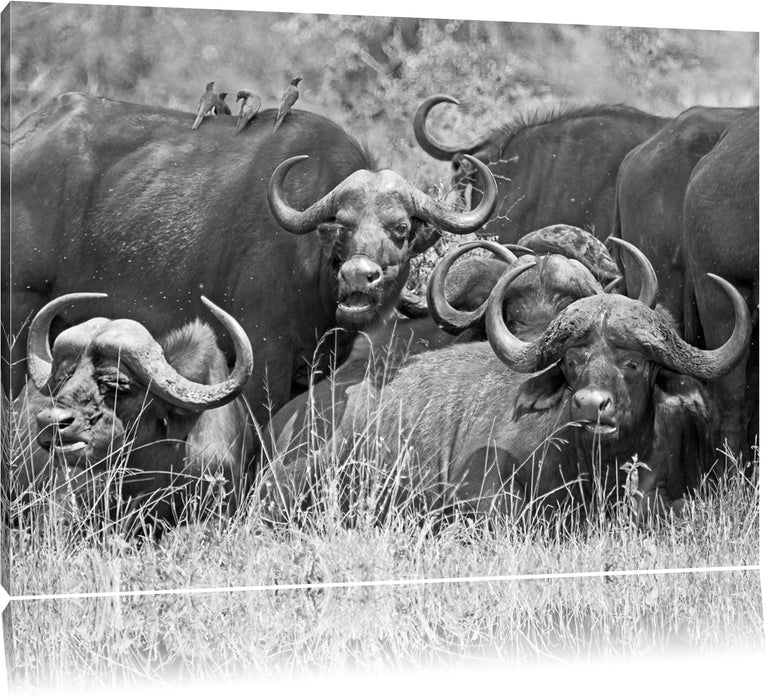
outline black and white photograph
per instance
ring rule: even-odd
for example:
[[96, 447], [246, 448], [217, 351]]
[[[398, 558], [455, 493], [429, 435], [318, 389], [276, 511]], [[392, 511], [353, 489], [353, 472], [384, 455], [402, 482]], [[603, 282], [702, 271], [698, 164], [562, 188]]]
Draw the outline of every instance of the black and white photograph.
[[597, 689], [614, 666], [626, 675], [602, 695], [672, 688], [649, 664], [668, 665], [685, 678], [701, 663], [700, 685], [746, 691], [755, 675], [734, 670], [764, 664], [767, 604], [761, 567], [760, 392], [760, 49], [766, 38], [756, 23], [722, 17], [626, 23], [592, 10], [538, 19], [536, 9], [493, 14], [441, 4], [341, 7], [323, 0], [316, 6], [175, 7], [13, 1], [2, 8], [0, 321], [2, 466], [0, 575], [5, 679], [10, 697], [173, 696], [240, 688], [237, 696], [296, 683], [302, 694], [341, 693], [340, 678], [373, 695], [418, 675], [482, 694], [479, 678], [531, 679]]

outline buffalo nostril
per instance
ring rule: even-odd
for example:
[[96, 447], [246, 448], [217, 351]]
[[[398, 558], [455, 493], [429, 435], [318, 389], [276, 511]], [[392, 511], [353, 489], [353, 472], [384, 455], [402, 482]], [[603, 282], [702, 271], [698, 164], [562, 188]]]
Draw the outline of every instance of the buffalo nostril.
[[75, 421], [75, 416], [73, 412], [66, 409], [57, 408], [53, 408], [40, 412], [37, 417], [37, 421], [41, 430], [52, 429], [59, 431], [67, 429]]
[[71, 425], [74, 420], [74, 416], [70, 415], [68, 416], [62, 417], [57, 421], [56, 426], [60, 429], [64, 429]]
[[340, 278], [343, 283], [348, 286], [354, 291], [365, 291], [364, 286], [374, 286], [380, 283], [383, 276], [383, 272], [380, 266], [364, 255], [357, 255], [344, 263], [340, 271]]
[[574, 404], [578, 409], [583, 409], [587, 411], [597, 411], [599, 414], [605, 412], [612, 404], [612, 397], [606, 393], [592, 390], [582, 390], [575, 393], [573, 398]]

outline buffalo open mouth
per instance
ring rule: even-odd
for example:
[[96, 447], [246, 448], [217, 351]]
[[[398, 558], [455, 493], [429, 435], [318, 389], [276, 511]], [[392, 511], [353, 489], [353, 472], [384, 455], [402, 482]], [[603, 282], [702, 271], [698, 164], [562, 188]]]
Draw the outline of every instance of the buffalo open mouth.
[[81, 440], [75, 440], [71, 442], [62, 442], [58, 440], [54, 440], [39, 438], [38, 442], [40, 446], [58, 460], [70, 465], [74, 465], [80, 462], [84, 459], [88, 446], [88, 442]]
[[63, 454], [71, 454], [83, 451], [87, 447], [87, 443], [83, 441], [79, 441], [71, 443], [54, 445], [50, 448], [52, 452]]
[[88, 444], [83, 441], [74, 441], [76, 442], [61, 444], [55, 443], [50, 448], [50, 453], [59, 463], [73, 467], [81, 466], [89, 461], [88, 450]]
[[588, 421], [583, 423], [583, 426], [586, 431], [591, 433], [596, 436], [601, 437], [605, 436], [610, 437], [614, 436], [618, 431], [618, 426], [612, 423], [596, 422]]
[[586, 420], [584, 419], [575, 421], [577, 426], [584, 429], [586, 433], [590, 433], [597, 438], [615, 438], [620, 431], [620, 427], [616, 421], [606, 420], [602, 420], [599, 416], [599, 420]]
[[38, 439], [38, 444], [45, 450], [59, 454], [71, 454], [79, 452], [83, 450], [87, 447], [87, 442], [83, 440], [75, 440], [71, 442], [64, 442], [59, 439], [52, 440], [50, 437], [41, 435]]
[[338, 311], [351, 316], [356, 316], [371, 313], [374, 307], [374, 299], [370, 296], [361, 292], [353, 292], [338, 301]]

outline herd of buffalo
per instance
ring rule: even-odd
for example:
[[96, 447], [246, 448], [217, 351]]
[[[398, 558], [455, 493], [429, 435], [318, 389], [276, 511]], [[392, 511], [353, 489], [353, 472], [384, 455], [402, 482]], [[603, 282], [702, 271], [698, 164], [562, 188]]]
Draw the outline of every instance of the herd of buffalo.
[[[3, 262], [3, 403], [17, 436], [4, 482], [18, 505], [53, 484], [94, 498], [113, 464], [122, 464], [117, 502], [157, 523], [179, 521], [192, 492], [225, 493], [230, 512], [250, 494], [270, 516], [315, 505], [328, 454], [345, 462], [360, 453], [383, 467], [391, 497], [435, 512], [517, 516], [526, 511], [589, 502], [598, 487], [613, 501], [630, 492], [637, 520], [664, 513], [683, 514], [686, 499], [705, 477], [757, 459], [758, 381], [759, 110], [694, 107], [670, 119], [618, 105], [566, 109], [514, 120], [469, 145], [443, 146], [426, 127], [432, 109], [455, 98], [432, 95], [414, 113], [417, 144], [432, 157], [452, 162], [453, 194], [441, 202], [379, 165], [361, 143], [327, 118], [296, 108], [274, 132], [274, 110], [259, 111], [237, 139], [232, 136], [237, 118], [224, 115], [191, 130], [191, 114], [72, 93], [54, 99], [3, 136]], [[426, 300], [410, 302], [405, 287], [412, 259], [432, 247], [443, 233], [487, 235], [449, 250], [430, 275]]]

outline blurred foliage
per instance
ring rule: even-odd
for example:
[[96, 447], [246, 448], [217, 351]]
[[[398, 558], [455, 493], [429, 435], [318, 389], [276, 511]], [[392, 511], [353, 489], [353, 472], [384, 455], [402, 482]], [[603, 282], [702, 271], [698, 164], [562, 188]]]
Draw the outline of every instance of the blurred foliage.
[[441, 106], [432, 114], [431, 127], [451, 144], [478, 135], [523, 111], [559, 103], [623, 102], [654, 113], [673, 114], [697, 102], [713, 105], [748, 105], [758, 102], [758, 35], [751, 33], [321, 15], [31, 3], [10, 4], [11, 57], [3, 67], [3, 84], [11, 87], [11, 126], [57, 94], [73, 90], [129, 101], [193, 111], [206, 82], [216, 80], [216, 91], [228, 91], [231, 102], [239, 89], [252, 89], [262, 96], [266, 108], [273, 108], [291, 77], [303, 75], [301, 106], [330, 116], [360, 138], [364, 138], [386, 166], [395, 168], [421, 185], [429, 185], [446, 175], [446, 165], [433, 162], [415, 146], [410, 123], [414, 110], [427, 95], [442, 91], [461, 99], [461, 108]]

